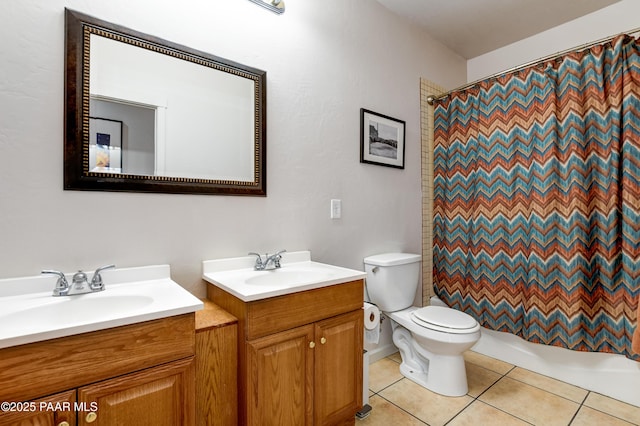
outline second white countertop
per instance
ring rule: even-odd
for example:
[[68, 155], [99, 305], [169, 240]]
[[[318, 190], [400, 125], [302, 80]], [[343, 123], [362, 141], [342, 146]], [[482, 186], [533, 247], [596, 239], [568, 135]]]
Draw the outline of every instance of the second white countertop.
[[366, 272], [311, 261], [311, 254], [308, 250], [283, 254], [280, 268], [271, 270], [259, 271], [254, 270], [255, 256], [211, 260], [203, 262], [203, 279], [212, 284], [232, 294], [245, 302], [254, 301], [277, 296], [329, 286], [365, 278]]

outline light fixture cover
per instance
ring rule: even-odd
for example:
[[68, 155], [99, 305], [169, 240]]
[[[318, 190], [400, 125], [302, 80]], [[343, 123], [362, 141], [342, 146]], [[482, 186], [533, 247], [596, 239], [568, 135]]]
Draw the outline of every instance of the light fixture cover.
[[285, 4], [283, 0], [248, 0], [263, 7], [275, 13], [280, 14], [284, 13], [285, 9]]

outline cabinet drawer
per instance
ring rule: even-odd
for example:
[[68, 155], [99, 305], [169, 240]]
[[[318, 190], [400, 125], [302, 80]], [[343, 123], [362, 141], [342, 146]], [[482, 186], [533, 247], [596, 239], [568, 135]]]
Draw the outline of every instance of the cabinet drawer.
[[209, 298], [239, 319], [239, 324], [242, 329], [240, 334], [246, 341], [269, 335], [276, 332], [293, 328], [361, 308], [363, 303], [363, 279], [340, 284], [251, 302], [244, 302], [232, 295], [212, 285], [208, 285], [208, 294]]
[[31, 399], [35, 396], [51, 394], [149, 367], [194, 355], [195, 351], [195, 315], [192, 313], [135, 324], [7, 348], [0, 350], [0, 401], [22, 401]]

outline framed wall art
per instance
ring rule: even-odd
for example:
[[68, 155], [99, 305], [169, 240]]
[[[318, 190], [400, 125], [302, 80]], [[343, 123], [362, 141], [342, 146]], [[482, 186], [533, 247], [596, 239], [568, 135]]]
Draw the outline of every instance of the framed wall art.
[[362, 108], [361, 110], [361, 151], [360, 162], [404, 169], [405, 133], [405, 122], [397, 119]]

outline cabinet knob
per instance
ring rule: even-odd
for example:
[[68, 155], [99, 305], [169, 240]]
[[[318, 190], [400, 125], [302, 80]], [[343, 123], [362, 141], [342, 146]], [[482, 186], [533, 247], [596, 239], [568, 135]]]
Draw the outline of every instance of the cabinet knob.
[[70, 426], [70, 425], [67, 421], [63, 421], [59, 423], [58, 422], [57, 426]]
[[91, 423], [95, 421], [97, 418], [97, 414], [94, 412], [90, 412], [86, 415], [85, 420], [87, 423]]
[[326, 339], [325, 337], [322, 337], [320, 341], [322, 343], [320, 344], [325, 344], [327, 340]]
[[309, 344], [309, 346], [310, 348], [314, 348], [316, 346], [315, 342], [311, 341]]

